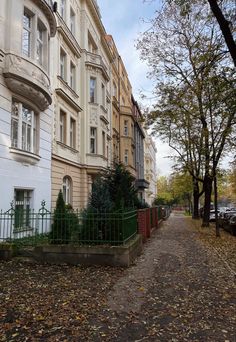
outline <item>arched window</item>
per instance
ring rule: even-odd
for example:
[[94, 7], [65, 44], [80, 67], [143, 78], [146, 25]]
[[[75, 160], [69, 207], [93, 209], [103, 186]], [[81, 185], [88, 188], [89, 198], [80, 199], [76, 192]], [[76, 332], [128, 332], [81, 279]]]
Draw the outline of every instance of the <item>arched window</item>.
[[62, 188], [63, 198], [66, 204], [72, 204], [71, 198], [72, 192], [72, 182], [70, 177], [69, 176], [65, 176], [63, 179], [63, 183]]

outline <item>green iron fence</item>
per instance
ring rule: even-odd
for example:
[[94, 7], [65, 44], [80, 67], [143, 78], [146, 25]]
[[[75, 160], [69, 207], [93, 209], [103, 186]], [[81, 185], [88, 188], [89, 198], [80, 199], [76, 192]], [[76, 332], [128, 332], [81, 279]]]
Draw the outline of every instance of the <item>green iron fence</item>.
[[137, 234], [137, 211], [133, 210], [115, 213], [102, 213], [87, 211], [81, 212], [67, 209], [63, 212], [51, 212], [45, 208], [45, 202], [42, 202], [42, 206], [38, 212], [31, 209], [14, 208], [12, 204], [10, 209], [6, 212], [0, 211], [0, 242], [12, 242], [23, 245], [52, 244], [99, 245], [105, 244], [112, 245], [120, 245], [124, 244]]

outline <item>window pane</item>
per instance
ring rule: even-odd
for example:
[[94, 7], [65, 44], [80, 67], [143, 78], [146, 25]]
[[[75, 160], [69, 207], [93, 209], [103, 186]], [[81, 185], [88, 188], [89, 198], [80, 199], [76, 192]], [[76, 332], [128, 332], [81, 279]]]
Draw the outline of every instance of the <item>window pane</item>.
[[11, 146], [17, 148], [18, 146], [18, 120], [12, 118], [11, 125]]
[[94, 78], [90, 78], [90, 102], [93, 103], [95, 102], [95, 95], [96, 79]]
[[31, 110], [23, 106], [22, 107], [22, 121], [26, 122], [27, 124], [31, 124], [32, 116]]
[[71, 119], [70, 126], [70, 145], [71, 147], [75, 148], [75, 120]]
[[29, 15], [30, 14], [24, 13], [23, 20], [23, 25], [24, 27], [29, 29], [31, 26], [31, 19]]
[[31, 151], [31, 127], [29, 126], [27, 126], [27, 151]]
[[23, 121], [22, 126], [22, 149], [25, 150], [26, 150], [26, 127], [27, 127], [25, 123]]
[[22, 48], [23, 52], [26, 56], [30, 57], [30, 32], [25, 29], [23, 29], [23, 33]]

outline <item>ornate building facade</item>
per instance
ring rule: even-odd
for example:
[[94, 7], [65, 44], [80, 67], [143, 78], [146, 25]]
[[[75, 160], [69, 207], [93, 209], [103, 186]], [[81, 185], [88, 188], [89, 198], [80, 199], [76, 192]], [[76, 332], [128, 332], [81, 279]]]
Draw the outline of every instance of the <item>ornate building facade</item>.
[[111, 55], [106, 39], [106, 33], [101, 21], [99, 9], [96, 2], [92, 0], [59, 0], [56, 16], [57, 20], [57, 33], [54, 42], [54, 75], [53, 79], [54, 89], [54, 111], [52, 173], [52, 206], [54, 206], [59, 191], [62, 187], [64, 200], [75, 208], [82, 208], [86, 205], [94, 177], [105, 168], [110, 165], [111, 153], [111, 120], [110, 69]]
[[24, 0], [1, 0], [0, 13], [0, 133], [0, 185], [1, 191], [0, 208], [6, 211], [10, 206], [10, 202], [14, 201], [15, 207], [26, 208], [39, 208], [43, 199], [50, 205], [51, 201], [51, 131], [53, 111], [52, 103], [51, 72], [51, 62], [50, 55], [51, 41], [56, 32], [56, 23], [53, 11], [53, 5], [51, 1], [40, 0], [36, 1]]
[[54, 208], [59, 190], [62, 190], [65, 202], [74, 208], [81, 209], [86, 206], [94, 178], [114, 161], [121, 161], [137, 180], [136, 184], [139, 190], [140, 199], [144, 199], [144, 189], [147, 185], [144, 172], [144, 147], [143, 143], [145, 136], [140, 122], [141, 114], [137, 103], [132, 96], [132, 89], [125, 66], [112, 37], [107, 34], [103, 26], [97, 0], [59, 0], [55, 2], [48, 0], [1, 0], [0, 13], [0, 174], [0, 190], [5, 195], [0, 198], [0, 209], [8, 210], [12, 201], [15, 207], [40, 209], [42, 199], [46, 201], [47, 208]]

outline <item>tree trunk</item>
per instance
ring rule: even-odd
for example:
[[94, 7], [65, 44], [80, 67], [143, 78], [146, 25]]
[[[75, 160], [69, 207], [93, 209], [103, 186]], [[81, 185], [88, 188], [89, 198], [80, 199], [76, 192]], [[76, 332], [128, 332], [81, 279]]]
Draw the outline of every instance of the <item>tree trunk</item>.
[[204, 204], [203, 218], [202, 223], [202, 227], [209, 227], [209, 223], [210, 211], [211, 203], [212, 185], [212, 178], [209, 176], [205, 176], [204, 181], [204, 191], [205, 195]]
[[195, 219], [199, 219], [199, 196], [200, 198], [199, 191], [199, 187], [198, 183], [196, 179], [193, 179], [193, 209], [192, 218]]
[[217, 20], [221, 30], [224, 37], [231, 56], [233, 60], [235, 67], [236, 65], [236, 45], [234, 40], [233, 35], [230, 28], [230, 22], [226, 19], [221, 10], [216, 0], [208, 0], [209, 3], [212, 11], [216, 19]]

